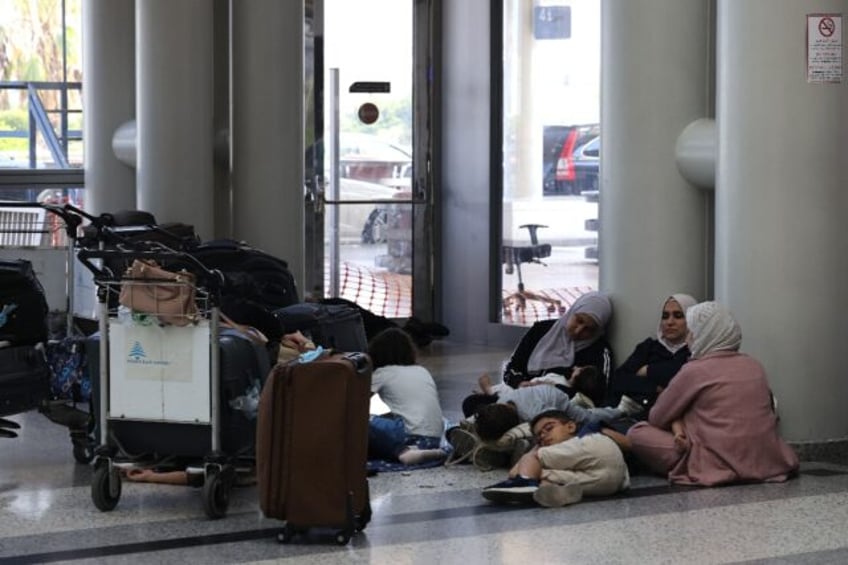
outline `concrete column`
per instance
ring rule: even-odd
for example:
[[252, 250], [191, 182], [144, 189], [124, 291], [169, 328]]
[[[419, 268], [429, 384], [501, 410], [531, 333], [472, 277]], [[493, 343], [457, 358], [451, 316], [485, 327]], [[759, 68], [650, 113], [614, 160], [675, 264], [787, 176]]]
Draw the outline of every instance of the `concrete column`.
[[605, 0], [602, 4], [602, 74], [600, 218], [600, 288], [612, 294], [614, 306], [612, 341], [620, 363], [636, 344], [654, 332], [662, 301], [673, 292], [685, 292], [703, 300], [706, 289], [707, 194], [687, 182], [676, 167], [675, 150], [676, 139], [688, 124], [709, 114], [708, 51], [711, 22], [708, 0]]
[[443, 48], [440, 116], [442, 132], [441, 154], [436, 158], [441, 164], [442, 247], [435, 252], [440, 254], [443, 266], [440, 284], [443, 298], [442, 318], [451, 331], [451, 339], [472, 343], [485, 343], [498, 337], [488, 335], [489, 306], [490, 298], [485, 288], [490, 267], [500, 269], [500, 265], [490, 265], [489, 233], [490, 221], [489, 142], [491, 113], [490, 103], [490, 74], [488, 66], [478, 63], [488, 57], [489, 34], [499, 32], [490, 30], [490, 3], [486, 0], [465, 0], [443, 3], [441, 21]]
[[136, 3], [137, 33], [136, 43], [138, 96], [137, 109], [138, 144], [138, 207], [153, 213], [160, 222], [179, 221], [192, 224], [203, 240], [213, 236], [213, 149], [214, 137], [213, 114], [213, 4], [205, 0], [145, 0]]
[[848, 101], [845, 84], [812, 84], [807, 82], [807, 13], [848, 13], [848, 1], [749, 0], [745, 2], [718, 0], [717, 117], [718, 145], [716, 192], [716, 298], [729, 306], [743, 329], [743, 349], [764, 363], [780, 403], [781, 425], [786, 438], [798, 442], [846, 439], [848, 384], [841, 355], [848, 340], [848, 328], [840, 307], [848, 282], [848, 263], [844, 251], [848, 242], [845, 221], [848, 199], [845, 151], [848, 133]]
[[112, 138], [119, 125], [135, 117], [135, 20], [133, 0], [87, 0], [83, 5], [83, 40], [84, 84], [83, 88], [85, 160], [86, 190], [86, 210], [94, 214], [134, 208], [136, 203], [135, 171], [117, 159], [112, 148]]
[[304, 103], [303, 68], [304, 10], [302, 2], [282, 2], [278, 0], [232, 0], [232, 116], [231, 120], [233, 213], [234, 236], [287, 261], [302, 290], [304, 277], [304, 172], [303, 111]]

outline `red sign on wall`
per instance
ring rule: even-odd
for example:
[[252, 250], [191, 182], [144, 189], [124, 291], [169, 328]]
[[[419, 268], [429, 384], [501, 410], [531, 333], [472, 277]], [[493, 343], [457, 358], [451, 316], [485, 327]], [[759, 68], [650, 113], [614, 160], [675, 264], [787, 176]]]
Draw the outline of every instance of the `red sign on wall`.
[[379, 109], [375, 104], [368, 102], [361, 104], [358, 110], [358, 116], [361, 122], [367, 125], [375, 123], [379, 117]]

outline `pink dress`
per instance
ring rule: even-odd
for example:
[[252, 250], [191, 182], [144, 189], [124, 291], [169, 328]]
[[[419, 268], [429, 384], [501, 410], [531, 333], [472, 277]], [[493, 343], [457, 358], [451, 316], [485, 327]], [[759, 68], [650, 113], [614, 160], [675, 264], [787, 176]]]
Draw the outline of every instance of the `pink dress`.
[[[670, 481], [677, 484], [708, 486], [743, 481], [784, 481], [797, 471], [799, 464], [797, 456], [778, 434], [776, 417], [771, 406], [770, 391], [762, 364], [750, 357], [736, 352], [720, 351], [686, 363], [659, 397], [649, 414], [648, 421], [635, 424], [627, 434], [637, 457], [657, 473], [667, 475]], [[685, 449], [677, 449], [670, 431], [672, 421], [682, 418], [689, 443]]]

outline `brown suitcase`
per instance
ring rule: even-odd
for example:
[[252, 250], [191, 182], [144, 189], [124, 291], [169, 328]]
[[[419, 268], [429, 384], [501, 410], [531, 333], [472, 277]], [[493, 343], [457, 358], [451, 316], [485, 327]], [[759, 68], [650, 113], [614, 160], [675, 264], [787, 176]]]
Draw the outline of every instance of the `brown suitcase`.
[[367, 478], [367, 444], [371, 374], [370, 360], [363, 352], [329, 355], [308, 363], [277, 364], [272, 370], [263, 388], [259, 404], [256, 435], [256, 463], [260, 506], [265, 516], [287, 521], [277, 540], [286, 543], [297, 533], [306, 533], [310, 527], [338, 528], [334, 537], [339, 544], [345, 545], [354, 533], [364, 529], [371, 517]]

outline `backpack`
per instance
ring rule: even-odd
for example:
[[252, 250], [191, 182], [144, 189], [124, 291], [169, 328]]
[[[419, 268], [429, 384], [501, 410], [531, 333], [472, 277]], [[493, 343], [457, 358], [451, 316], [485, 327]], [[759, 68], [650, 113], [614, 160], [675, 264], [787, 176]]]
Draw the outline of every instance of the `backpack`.
[[259, 307], [269, 312], [297, 303], [299, 299], [294, 277], [288, 268], [286, 261], [252, 247], [246, 243], [233, 240], [223, 239], [203, 243], [187, 252], [207, 268], [219, 270], [225, 277], [221, 295], [225, 299], [230, 298], [231, 310], [224, 312], [237, 322], [248, 323], [249, 319], [244, 318], [233, 306], [240, 302], [251, 308]]

